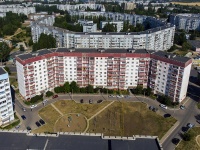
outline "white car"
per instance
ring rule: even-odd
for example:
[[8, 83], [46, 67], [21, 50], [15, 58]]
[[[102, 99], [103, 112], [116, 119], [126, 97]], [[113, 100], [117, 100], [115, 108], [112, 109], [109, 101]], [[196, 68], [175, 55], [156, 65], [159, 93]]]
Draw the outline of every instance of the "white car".
[[43, 100], [43, 103], [45, 103], [49, 100], [45, 99], [47, 100]]
[[160, 107], [166, 109], [167, 109], [167, 106], [163, 104], [160, 104]]
[[30, 108], [32, 109], [38, 106], [36, 105], [31, 105]]

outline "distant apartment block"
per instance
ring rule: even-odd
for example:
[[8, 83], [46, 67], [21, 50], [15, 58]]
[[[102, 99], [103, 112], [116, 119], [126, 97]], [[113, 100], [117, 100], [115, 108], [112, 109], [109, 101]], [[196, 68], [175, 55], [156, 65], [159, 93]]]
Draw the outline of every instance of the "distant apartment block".
[[[54, 24], [55, 16], [49, 16], [40, 19], [34, 22], [32, 22], [31, 26], [31, 30], [33, 42], [37, 42], [39, 39], [41, 33], [49, 34], [54, 35], [52, 36], [56, 38], [57, 46], [57, 47], [76, 48], [131, 48], [138, 49], [157, 50], [155, 51], [162, 50], [168, 50], [173, 44], [175, 28], [173, 25], [169, 24], [165, 24], [156, 19], [152, 19], [146, 18], [150, 22], [152, 27], [156, 27], [155, 28], [140, 32], [132, 32], [126, 33], [122, 32], [116, 33], [112, 32], [108, 33], [92, 32], [89, 33], [85, 32], [74, 32], [67, 30], [51, 26]], [[155, 21], [159, 21], [157, 23], [153, 22]], [[158, 25], [162, 25], [158, 27], [157, 28]]]
[[0, 125], [2, 125], [10, 122], [15, 119], [14, 118], [13, 106], [11, 94], [10, 86], [8, 73], [1, 67], [0, 68]]
[[35, 7], [26, 7], [19, 5], [0, 5], [0, 12], [10, 12], [11, 10], [12, 13], [23, 14], [27, 15], [27, 16], [32, 13], [35, 13], [36, 12]]
[[196, 30], [200, 31], [200, 14], [174, 14], [170, 15], [170, 23], [174, 24], [175, 26], [176, 24], [176, 28], [179, 29], [183, 29], [187, 31], [192, 30]]
[[100, 24], [100, 29], [103, 29], [105, 25], [109, 23], [114, 25], [115, 27], [116, 25], [117, 31], [118, 32], [120, 32], [123, 28], [123, 26], [124, 22], [122, 21], [101, 21]]
[[0, 11], [0, 17], [2, 18], [6, 16], [6, 13], [1, 13]]
[[69, 82], [76, 81], [80, 87], [84, 87], [90, 84], [96, 87], [114, 89], [131, 89], [139, 85], [152, 88], [153, 92], [156, 94], [164, 94], [170, 96], [174, 101], [181, 102], [186, 96], [187, 89], [192, 61], [190, 58], [177, 56], [172, 54], [160, 51], [159, 52], [149, 51], [142, 49], [138, 50], [130, 49], [78, 49], [56, 48], [58, 49], [40, 50], [35, 53], [24, 54], [16, 56], [16, 62], [19, 90], [22, 96], [26, 99], [49, 90], [53, 90], [57, 86], [62, 85], [67, 81]]
[[79, 21], [78, 19], [78, 23], [80, 23], [83, 27], [83, 32], [97, 32], [97, 24], [93, 23], [93, 21], [85, 20], [80, 19]]

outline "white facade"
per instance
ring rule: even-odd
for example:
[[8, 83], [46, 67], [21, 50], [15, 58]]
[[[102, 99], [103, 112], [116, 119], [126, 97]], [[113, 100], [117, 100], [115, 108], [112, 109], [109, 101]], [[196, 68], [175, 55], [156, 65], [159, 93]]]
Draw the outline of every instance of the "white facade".
[[97, 24], [83, 24], [83, 32], [97, 32]]
[[187, 31], [192, 30], [196, 30], [200, 31], [200, 14], [172, 14], [174, 15], [170, 15], [170, 23], [171, 23], [175, 25], [176, 25], [177, 29], [183, 29]]
[[[150, 29], [146, 31], [134, 33], [135, 32], [126, 33], [122, 32], [118, 33], [101, 33], [97, 32], [85, 33], [78, 32], [78, 33], [59, 28], [55, 27], [52, 27], [53, 24], [55, 19], [55, 16], [47, 16], [49, 17], [42, 18], [36, 21], [31, 24], [31, 30], [33, 42], [37, 42], [39, 38], [41, 33], [49, 34], [54, 35], [52, 36], [56, 38], [57, 45], [58, 47], [75, 48], [131, 48], [138, 49], [157, 50], [155, 51], [162, 50], [166, 50], [170, 49], [173, 44], [175, 28], [173, 25], [169, 24], [164, 25], [160, 22], [156, 24], [156, 23], [153, 22], [158, 20], [154, 19], [145, 18], [149, 21], [151, 21], [152, 27], [156, 27], [157, 28]], [[163, 26], [157, 27], [155, 26], [161, 25]]]
[[124, 22], [122, 21], [101, 21], [100, 24], [100, 29], [103, 29], [105, 25], [109, 23], [114, 25], [115, 27], [116, 25], [117, 31], [118, 32], [120, 32], [123, 28], [123, 26]]
[[151, 52], [146, 50], [142, 50], [112, 49], [73, 49], [59, 48], [55, 50], [41, 50], [36, 53], [18, 55], [16, 58], [16, 63], [19, 87], [20, 94], [26, 99], [53, 89], [58, 86], [63, 84], [67, 81], [69, 82], [76, 81], [80, 87], [84, 87], [90, 84], [95, 87], [99, 87], [113, 89], [124, 89], [133, 88], [140, 84], [144, 87], [150, 87], [155, 94], [164, 94], [170, 96], [173, 101], [181, 102], [186, 96], [187, 88], [192, 61], [190, 58], [180, 57], [164, 52]]
[[27, 15], [27, 16], [32, 13], [33, 13], [37, 12], [35, 11], [35, 7], [26, 7], [18, 5], [0, 5], [0, 12], [7, 12], [11, 11], [12, 13], [23, 14]]
[[14, 120], [13, 104], [12, 101], [10, 86], [8, 73], [2, 68], [0, 68], [0, 125], [2, 125], [10, 122]]
[[2, 17], [2, 18], [6, 16], [6, 13], [1, 13], [0, 11], [0, 17]]

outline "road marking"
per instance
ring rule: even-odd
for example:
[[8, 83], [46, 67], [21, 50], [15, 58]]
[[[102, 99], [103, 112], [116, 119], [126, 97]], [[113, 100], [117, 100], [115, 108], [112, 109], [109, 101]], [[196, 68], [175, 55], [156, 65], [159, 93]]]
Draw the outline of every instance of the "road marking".
[[46, 148], [49, 140], [48, 138], [45, 144], [44, 149], [45, 150], [46, 150]]

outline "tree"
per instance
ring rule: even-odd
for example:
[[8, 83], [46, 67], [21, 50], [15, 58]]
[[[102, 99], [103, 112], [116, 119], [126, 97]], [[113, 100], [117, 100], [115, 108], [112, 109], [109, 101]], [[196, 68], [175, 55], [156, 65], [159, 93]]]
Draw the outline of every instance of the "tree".
[[80, 91], [79, 88], [79, 87], [75, 81], [72, 81], [70, 85], [70, 89], [73, 90], [73, 93], [78, 93]]
[[46, 97], [50, 97], [53, 96], [54, 93], [50, 91], [47, 91], [46, 93]]
[[1, 61], [4, 60], [6, 60], [9, 55], [11, 50], [10, 49], [8, 45], [4, 42], [0, 42], [0, 57]]
[[20, 51], [25, 51], [23, 45], [20, 45]]
[[133, 93], [136, 94], [143, 94], [143, 86], [139, 85], [134, 89], [133, 88]]
[[182, 135], [184, 140], [186, 141], [190, 141], [192, 138], [192, 134], [191, 134], [187, 132], [188, 133], [185, 133]]
[[33, 43], [32, 39], [29, 39], [28, 45], [31, 46], [33, 45]]
[[41, 49], [47, 48], [47, 49], [51, 48], [55, 48], [56, 46], [56, 40], [52, 35], [48, 35], [43, 33], [40, 35], [39, 41], [38, 39], [38, 42], [33, 44], [33, 51], [35, 51]]
[[62, 86], [64, 87], [64, 91], [65, 93], [69, 93], [70, 91], [70, 86], [69, 82], [67, 82]]
[[11, 74], [11, 72], [9, 67], [5, 66], [4, 68], [7, 72], [10, 76]]
[[149, 96], [152, 95], [152, 89], [148, 87], [143, 89], [143, 94], [144, 92], [145, 96]]
[[112, 24], [111, 24], [108, 22], [104, 27], [102, 30], [102, 32], [117, 32], [117, 28], [116, 25]]
[[86, 88], [87, 93], [94, 93], [94, 89], [93, 86], [89, 84]]
[[185, 51], [191, 49], [191, 45], [187, 42], [184, 42], [182, 45], [182, 50]]

